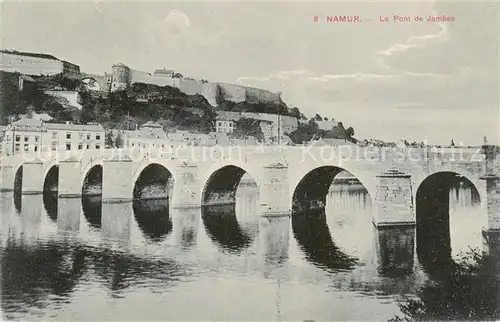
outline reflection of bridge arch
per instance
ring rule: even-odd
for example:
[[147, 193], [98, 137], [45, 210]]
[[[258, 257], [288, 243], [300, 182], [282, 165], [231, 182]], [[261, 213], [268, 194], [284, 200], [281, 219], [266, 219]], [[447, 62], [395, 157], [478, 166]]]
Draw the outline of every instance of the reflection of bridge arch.
[[[302, 173], [300, 179], [296, 184], [292, 184], [293, 189], [292, 192], [292, 209], [294, 212], [317, 208], [323, 208], [326, 204], [326, 197], [336, 175], [343, 171], [347, 171], [355, 176], [356, 175], [343, 168], [336, 166], [328, 165], [324, 165], [309, 169], [307, 173]], [[367, 185], [369, 186], [363, 178], [356, 177], [367, 190], [371, 197], [374, 197]]]
[[23, 165], [21, 162], [21, 164], [17, 166], [14, 172], [14, 192], [17, 193], [21, 193], [22, 189], [23, 175]]
[[58, 207], [58, 198], [57, 194], [44, 192], [43, 195], [43, 202], [45, 210], [48, 216], [51, 220], [55, 222], [57, 221]]
[[140, 229], [147, 238], [154, 242], [158, 242], [162, 240], [172, 232], [173, 225], [171, 216], [170, 216], [168, 203], [164, 200], [159, 199], [155, 200], [133, 200], [133, 210], [135, 219]]
[[250, 246], [253, 240], [253, 236], [245, 231], [238, 222], [235, 211], [235, 205], [231, 205], [217, 205], [207, 206], [202, 208], [202, 217], [206, 231], [210, 238], [225, 250], [231, 252], [239, 252]]
[[218, 163], [210, 168], [206, 176], [202, 178], [202, 185], [201, 197], [202, 203], [207, 204], [215, 200], [223, 200], [234, 204], [236, 191], [241, 179], [245, 173], [248, 173], [253, 179], [259, 188], [261, 182], [260, 177], [257, 175], [258, 171], [245, 162], [231, 161], [230, 162]]
[[95, 228], [101, 228], [102, 220], [102, 200], [100, 196], [82, 196], [81, 203], [82, 201], [82, 208], [84, 216], [90, 225]]
[[[415, 200], [416, 214], [417, 252], [422, 263], [430, 269], [437, 264], [444, 265], [451, 263], [451, 255], [450, 210], [449, 204], [450, 191], [453, 186], [462, 183], [468, 185], [472, 190], [471, 202], [473, 203], [477, 200], [482, 201], [478, 187], [474, 182], [474, 178], [449, 171], [439, 171], [431, 174], [421, 181], [417, 187]], [[471, 214], [471, 220], [477, 220], [473, 214]]]
[[325, 211], [322, 208], [298, 215], [292, 215], [292, 225], [293, 233], [299, 245], [304, 252], [309, 261], [313, 263], [314, 265], [332, 270], [345, 269], [352, 269], [357, 260], [347, 255], [334, 243], [327, 223]]

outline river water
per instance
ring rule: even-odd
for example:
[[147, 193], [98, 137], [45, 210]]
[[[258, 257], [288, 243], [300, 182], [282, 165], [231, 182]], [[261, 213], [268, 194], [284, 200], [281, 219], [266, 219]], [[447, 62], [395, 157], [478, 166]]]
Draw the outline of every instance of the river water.
[[[354, 185], [334, 185], [329, 193], [325, 211], [298, 216], [270, 219], [258, 217], [258, 191], [251, 185], [240, 185], [235, 206], [215, 206], [202, 210], [169, 210], [164, 199], [132, 204], [101, 204], [99, 197], [58, 200], [51, 196], [15, 196], [11, 193], [0, 194], [1, 226], [1, 308], [5, 318], [24, 320], [283, 320], [386, 320], [400, 313], [397, 303], [403, 296], [412, 295], [428, 281], [428, 276], [420, 264], [409, 233], [378, 232], [373, 228], [371, 199], [364, 188]], [[481, 227], [487, 222], [469, 188], [461, 187], [450, 190], [450, 224], [451, 248], [454, 255], [471, 247], [482, 247]]]

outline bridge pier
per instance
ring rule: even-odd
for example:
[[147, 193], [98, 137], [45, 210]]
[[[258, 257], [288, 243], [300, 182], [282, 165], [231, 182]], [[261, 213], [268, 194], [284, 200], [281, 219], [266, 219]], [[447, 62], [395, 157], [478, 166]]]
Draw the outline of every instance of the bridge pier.
[[259, 197], [262, 216], [272, 216], [291, 215], [291, 203], [289, 199], [288, 167], [280, 163], [276, 163], [274, 164], [270, 164], [263, 167], [262, 181], [261, 182], [259, 192]]
[[284, 216], [278, 217], [274, 217], [261, 217], [259, 221], [259, 225], [260, 251], [266, 263], [275, 263], [280, 264], [287, 260], [289, 255], [290, 233], [291, 227], [290, 218]]
[[110, 203], [131, 202], [133, 198], [133, 193], [132, 164], [132, 160], [126, 156], [116, 156], [113, 158], [103, 160], [102, 190], [102, 203]]
[[28, 162], [23, 163], [23, 171], [22, 190], [22, 194], [25, 195], [42, 194], [43, 192], [44, 175], [43, 166], [43, 162], [39, 160], [26, 161]]
[[182, 162], [175, 167], [174, 172], [174, 180], [172, 196], [172, 208], [194, 208], [201, 207], [201, 196], [200, 192], [201, 190], [198, 172], [198, 166], [192, 163]]
[[101, 230], [103, 237], [120, 240], [126, 244], [130, 241], [131, 229], [131, 220], [133, 220], [133, 213], [132, 202], [110, 202], [102, 204]]
[[61, 160], [59, 163], [58, 193], [58, 198], [77, 198], [81, 197], [82, 193], [82, 189], [80, 180], [80, 176], [74, 174], [79, 173], [80, 165], [80, 161], [75, 158], [70, 158], [65, 160]]
[[500, 172], [499, 166], [496, 157], [499, 152], [500, 154], [500, 148], [493, 145], [482, 145], [482, 151], [485, 155], [485, 175], [479, 178], [486, 181], [486, 208], [488, 220], [488, 227], [483, 228], [483, 237], [486, 250], [493, 254], [500, 254], [500, 176], [498, 175]]
[[77, 232], [79, 231], [80, 223], [81, 207], [81, 199], [73, 198], [69, 199], [67, 198], [63, 198], [58, 200], [57, 208], [57, 228], [62, 231]]
[[171, 216], [173, 224], [173, 239], [175, 245], [180, 245], [182, 248], [187, 249], [195, 245], [197, 241], [198, 231], [200, 221], [201, 217], [201, 208], [187, 207], [189, 208], [176, 208], [171, 211]]
[[375, 227], [374, 229], [377, 264], [379, 274], [383, 276], [394, 277], [399, 277], [413, 273], [414, 261], [415, 237], [415, 227]]
[[375, 198], [375, 210], [373, 222], [376, 227], [393, 226], [415, 226], [415, 217], [413, 204], [411, 180], [411, 175], [398, 171], [400, 170], [392, 169], [377, 176], [378, 178], [377, 190]]
[[1, 165], [3, 166], [0, 166], [0, 192], [4, 192], [13, 191], [14, 189], [14, 175], [15, 177], [14, 171], [12, 166], [5, 165]]

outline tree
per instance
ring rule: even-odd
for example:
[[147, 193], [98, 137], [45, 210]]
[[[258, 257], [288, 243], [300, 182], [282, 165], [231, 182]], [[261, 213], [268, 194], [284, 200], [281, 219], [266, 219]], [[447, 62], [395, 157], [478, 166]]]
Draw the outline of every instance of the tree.
[[298, 118], [302, 117], [301, 116], [300, 110], [296, 107], [294, 107], [290, 109], [289, 114], [291, 116]]
[[452, 138], [450, 146], [454, 147], [455, 145], [453, 138]]
[[318, 114], [317, 113], [314, 117], [314, 120], [318, 121], [322, 121], [323, 120], [321, 116]]
[[326, 117], [324, 117], [324, 121], [328, 121], [328, 118]]
[[398, 304], [405, 317], [396, 316], [392, 321], [458, 320], [500, 320], [500, 295], [498, 291], [500, 287], [500, 257], [472, 249], [456, 262], [452, 262], [448, 267], [439, 267], [447, 270], [433, 283], [426, 284], [418, 293], [418, 299], [406, 299]]
[[346, 131], [347, 136], [350, 138], [353, 136], [354, 136], [355, 132], [353, 128], [353, 126], [352, 128], [351, 126], [347, 128]]
[[108, 131], [106, 134], [105, 139], [105, 143], [106, 147], [112, 147], [114, 145], [113, 142], [113, 136], [111, 131]]
[[123, 140], [121, 135], [120, 132], [118, 132], [117, 137], [116, 136], [114, 144], [116, 148], [122, 148], [123, 146]]

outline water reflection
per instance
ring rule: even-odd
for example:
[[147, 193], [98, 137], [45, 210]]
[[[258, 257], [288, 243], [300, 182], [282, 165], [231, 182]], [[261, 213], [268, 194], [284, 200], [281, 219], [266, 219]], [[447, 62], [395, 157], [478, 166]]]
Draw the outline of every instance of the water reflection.
[[199, 208], [175, 208], [171, 210], [172, 215], [173, 227], [174, 243], [181, 246], [181, 248], [185, 250], [195, 246], [197, 240], [198, 228], [201, 215]]
[[288, 250], [289, 252], [290, 236], [290, 216], [279, 216], [277, 217], [262, 217], [259, 221], [259, 229], [261, 254], [263, 254], [266, 262], [277, 265], [283, 264], [289, 257]]
[[59, 242], [43, 243], [29, 246], [25, 244], [9, 239], [3, 251], [1, 264], [2, 272], [2, 306], [6, 313], [15, 312], [32, 306], [42, 308], [49, 305], [54, 294], [59, 297], [59, 301], [67, 299], [78, 283], [86, 268], [85, 252], [80, 248], [72, 249]]
[[57, 219], [57, 226], [60, 231], [74, 232], [75, 233], [79, 231], [80, 226], [81, 202], [80, 198], [61, 198], [58, 202], [58, 213], [60, 214]]
[[90, 226], [98, 229], [101, 228], [102, 212], [102, 197], [98, 195], [99, 196], [82, 196], [81, 200], [82, 204], [83, 213], [86, 220], [90, 225]]
[[225, 250], [231, 252], [239, 252], [248, 247], [249, 247], [252, 242], [252, 235], [245, 232], [240, 226], [236, 217], [235, 207], [233, 203], [232, 205], [218, 205], [206, 206], [202, 208], [202, 216], [205, 228], [210, 238]]
[[[151, 201], [137, 203], [101, 204], [101, 198], [75, 198], [68, 202], [41, 195], [21, 197], [16, 208], [12, 193], [0, 196], [1, 225], [0, 233], [2, 308], [8, 318], [23, 320], [43, 319], [116, 320], [183, 320], [199, 320], [207, 316], [220, 320], [248, 319], [269, 320], [276, 318], [277, 311], [283, 319], [346, 320], [386, 320], [399, 313], [395, 300], [402, 295], [413, 295], [428, 277], [419, 265], [413, 250], [414, 232], [401, 229], [374, 230], [371, 220], [370, 199], [366, 192], [343, 186], [327, 195], [326, 211], [310, 212], [300, 216], [271, 218], [259, 216], [255, 191], [237, 189], [235, 207], [207, 207], [204, 214], [198, 209], [168, 209], [167, 202]], [[459, 196], [456, 200], [456, 189], [450, 192], [450, 214], [452, 249], [456, 252], [475, 242], [475, 235], [462, 233], [476, 223], [470, 221], [476, 215], [464, 201], [473, 197], [465, 187], [459, 187]], [[55, 209], [58, 226], [71, 231], [83, 231], [78, 234], [58, 233], [52, 217]], [[99, 229], [85, 235], [85, 222]], [[297, 297], [314, 301], [296, 301]], [[203, 225], [205, 232], [197, 230]], [[252, 302], [251, 306], [239, 304]]]
[[115, 240], [125, 244], [130, 243], [131, 222], [133, 214], [132, 206], [132, 202], [125, 202], [121, 203], [102, 203], [102, 221], [101, 232], [103, 237]]
[[294, 235], [300, 247], [305, 253], [308, 260], [321, 268], [325, 268], [330, 270], [347, 269], [352, 269], [357, 260], [342, 252], [340, 248], [333, 242], [327, 223], [325, 211], [322, 209], [310, 211], [296, 215], [292, 213], [292, 226]]
[[396, 227], [390, 227], [376, 228], [374, 227], [376, 239], [375, 243], [377, 252], [378, 271], [381, 276], [392, 277], [400, 277], [412, 274], [414, 265], [415, 227], [409, 227], [404, 228]]
[[172, 221], [170, 217], [169, 210], [168, 199], [156, 199], [152, 200], [135, 200], [133, 203], [133, 210], [135, 219], [145, 236], [154, 242], [160, 241], [170, 234], [172, 230]]
[[[466, 179], [457, 176], [453, 173], [444, 172], [429, 176], [422, 184], [417, 192], [416, 205], [416, 214], [417, 254], [420, 263], [429, 274], [440, 274], [447, 271], [454, 266], [454, 257], [461, 251], [466, 251], [468, 246], [476, 247], [480, 245], [481, 237], [481, 227], [484, 219], [479, 210], [479, 194], [474, 186]], [[462, 238], [466, 241], [465, 245], [461, 242]], [[473, 239], [477, 240], [471, 243]], [[452, 231], [454, 236], [452, 239]]]
[[57, 222], [58, 206], [58, 199], [57, 190], [56, 192], [50, 191], [44, 191], [43, 194], [43, 203], [48, 216], [52, 221]]

